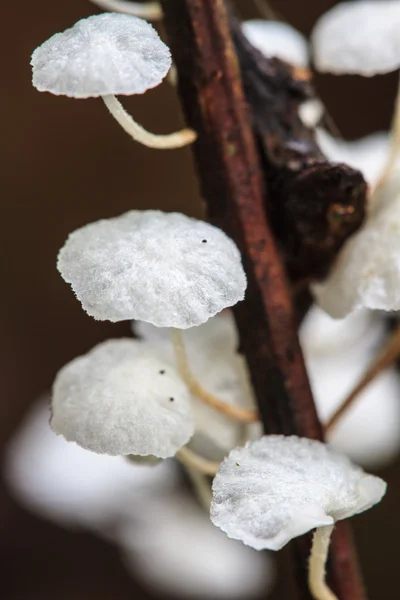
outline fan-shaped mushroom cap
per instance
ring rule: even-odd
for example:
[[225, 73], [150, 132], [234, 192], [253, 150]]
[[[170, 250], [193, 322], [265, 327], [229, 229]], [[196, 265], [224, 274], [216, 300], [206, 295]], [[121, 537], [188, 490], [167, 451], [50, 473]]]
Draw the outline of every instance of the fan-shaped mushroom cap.
[[73, 232], [59, 253], [58, 268], [63, 277], [72, 287], [85, 310], [96, 319], [115, 321], [136, 319], [150, 322], [159, 327], [175, 327], [183, 329], [201, 324], [225, 308], [243, 299], [247, 283], [238, 248], [221, 230], [209, 224], [178, 213], [164, 213], [160, 211], [131, 211], [118, 217], [95, 222]]
[[54, 382], [51, 425], [55, 432], [89, 450], [110, 455], [152, 455], [162, 458], [173, 456], [179, 448], [188, 442], [193, 433], [193, 421], [191, 413], [189, 394], [184, 384], [171, 367], [157, 357], [152, 350], [139, 342], [129, 339], [107, 340], [98, 345], [87, 354], [77, 358], [61, 369]]
[[400, 67], [400, 41], [398, 33], [400, 26], [400, 2], [393, 0], [361, 0], [340, 3], [325, 13], [318, 21], [312, 33], [312, 41], [315, 66], [320, 71], [338, 74], [357, 74], [368, 76], [390, 72]]
[[379, 478], [366, 474], [346, 458], [321, 442], [293, 436], [289, 437], [271, 435], [249, 443], [243, 448], [235, 448], [222, 463], [213, 483], [213, 499], [211, 507], [211, 518], [214, 524], [222, 529], [229, 537], [242, 540], [246, 544], [258, 550], [265, 549], [278, 550], [291, 539], [317, 527], [333, 524], [337, 520], [346, 518], [368, 509], [381, 500], [386, 490], [386, 483]]
[[47, 91], [57, 95], [64, 95], [77, 98], [95, 97], [113, 94], [121, 94], [125, 95], [140, 94], [160, 84], [171, 66], [171, 58], [169, 49], [161, 40], [153, 27], [142, 19], [129, 15], [113, 13], [105, 13], [80, 20], [72, 27], [63, 32], [54, 35], [35, 50], [32, 55], [33, 85], [40, 91]]
[[276, 57], [298, 67], [307, 67], [309, 63], [309, 58], [308, 43], [305, 37], [298, 31], [287, 23], [276, 21], [271, 21], [259, 19], [245, 21], [242, 25], [242, 29], [244, 34], [251, 44], [267, 57]]

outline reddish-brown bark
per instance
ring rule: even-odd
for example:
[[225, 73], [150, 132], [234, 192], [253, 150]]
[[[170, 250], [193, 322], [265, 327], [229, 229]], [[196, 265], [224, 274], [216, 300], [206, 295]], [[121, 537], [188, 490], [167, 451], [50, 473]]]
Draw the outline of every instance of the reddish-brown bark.
[[[251, 126], [251, 121], [242, 87], [238, 62], [232, 43], [226, 11], [223, 0], [166, 0], [163, 4], [167, 34], [178, 72], [180, 95], [188, 124], [198, 132], [198, 139], [193, 147], [199, 180], [210, 218], [233, 238], [241, 250], [249, 284], [245, 301], [236, 306], [235, 313], [243, 351], [246, 357], [266, 432], [293, 434], [322, 439], [322, 431], [316, 412], [298, 339], [292, 297], [284, 265], [266, 217], [264, 205], [268, 198], [264, 177]], [[345, 524], [340, 523], [334, 535], [329, 571], [333, 587], [342, 600], [365, 600], [364, 594], [351, 541]], [[294, 541], [299, 577], [299, 597], [308, 598], [306, 571], [309, 539], [305, 537]]]

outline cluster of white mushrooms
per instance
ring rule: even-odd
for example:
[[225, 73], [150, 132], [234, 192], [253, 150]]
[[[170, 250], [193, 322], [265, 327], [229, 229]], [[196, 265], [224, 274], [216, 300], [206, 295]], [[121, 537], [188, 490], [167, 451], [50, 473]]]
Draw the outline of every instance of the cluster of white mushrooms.
[[[239, 354], [237, 336], [231, 313], [224, 310], [245, 299], [246, 278], [237, 246], [221, 229], [182, 214], [133, 210], [125, 214], [91, 223], [71, 233], [58, 256], [58, 269], [90, 317], [114, 322], [134, 319], [134, 338], [107, 340], [63, 367], [56, 377], [52, 397], [51, 426], [57, 434], [87, 450], [109, 456], [147, 457], [150, 461], [176, 456], [192, 474], [202, 474], [197, 487], [204, 504], [211, 505], [211, 520], [229, 536], [257, 549], [278, 550], [293, 538], [316, 528], [310, 562], [310, 589], [315, 599], [326, 600], [336, 598], [323, 582], [330, 535], [336, 521], [366, 510], [382, 499], [387, 486], [380, 478], [367, 474], [332, 447], [317, 441], [294, 437], [262, 436], [257, 426], [258, 415], [244, 360]], [[188, 129], [163, 137], [147, 132], [127, 114], [115, 96], [137, 94], [159, 85], [171, 67], [171, 54], [152, 26], [140, 17], [157, 20], [163, 12], [157, 3], [138, 4], [121, 0], [96, 0], [95, 4], [115, 12], [92, 16], [44, 42], [32, 55], [33, 84], [38, 90], [78, 98], [101, 97], [114, 117], [133, 138], [153, 148], [175, 148], [194, 142], [196, 133]], [[400, 301], [399, 270], [396, 251], [399, 222], [391, 218], [395, 200], [386, 192], [396, 162], [399, 130], [396, 117], [395, 135], [388, 162], [373, 197], [386, 199], [375, 203], [367, 224], [347, 244], [327, 281], [314, 287], [318, 303], [333, 316], [342, 317], [359, 307], [396, 309]], [[331, 11], [318, 24], [313, 37], [316, 66], [326, 70], [372, 74], [400, 67], [400, 55], [393, 61], [396, 48], [395, 36], [389, 36], [391, 19], [383, 16], [390, 4], [400, 23], [400, 2], [350, 2]], [[302, 67], [308, 65], [308, 48], [303, 38], [283, 23], [248, 22], [243, 28], [250, 41], [268, 55], [279, 55], [282, 42], [285, 49], [284, 59]], [[317, 125], [322, 105], [303, 106], [301, 116], [310, 125]], [[337, 152], [337, 143], [322, 131], [321, 138]], [[373, 36], [361, 22], [362, 14], [373, 27]], [[207, 476], [214, 476], [211, 495]]]

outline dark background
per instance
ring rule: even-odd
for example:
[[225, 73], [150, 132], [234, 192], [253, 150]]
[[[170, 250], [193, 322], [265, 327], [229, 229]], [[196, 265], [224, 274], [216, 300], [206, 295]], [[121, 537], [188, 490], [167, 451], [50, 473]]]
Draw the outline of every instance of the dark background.
[[[108, 115], [100, 100], [78, 101], [39, 93], [32, 88], [29, 61], [32, 50], [55, 32], [65, 29], [79, 19], [99, 11], [87, 1], [22, 0], [2, 3], [0, 127], [0, 184], [2, 227], [0, 256], [2, 291], [0, 298], [1, 340], [0, 373], [0, 448], [1, 452], [29, 406], [42, 392], [50, 388], [55, 373], [63, 364], [105, 338], [128, 332], [128, 326], [99, 323], [87, 317], [55, 269], [56, 254], [69, 232], [87, 222], [121, 213], [131, 208], [162, 208], [201, 216], [201, 202], [197, 191], [189, 150], [153, 151], [132, 142]], [[53, 599], [80, 600], [113, 598], [123, 600], [139, 595], [140, 591], [125, 572], [114, 549], [89, 534], [71, 533], [32, 516], [14, 504], [3, 488], [0, 492], [0, 597], [9, 600]], [[400, 521], [397, 508], [400, 499], [399, 464], [380, 474], [391, 482], [390, 491], [382, 506], [353, 520], [361, 559], [371, 599], [384, 600], [397, 596], [398, 568], [397, 538], [400, 532]], [[396, 75], [368, 79], [352, 77], [317, 77], [319, 91], [340, 131], [350, 139], [388, 126], [396, 87]], [[166, 84], [142, 97], [125, 99], [124, 103], [139, 122], [156, 132], [169, 132], [182, 125], [178, 102], [172, 89]], [[324, 0], [277, 0], [271, 3], [280, 15], [307, 34], [318, 15], [335, 3]], [[253, 0], [243, 0], [236, 3], [244, 18], [260, 16]], [[279, 585], [274, 598], [285, 598]]]

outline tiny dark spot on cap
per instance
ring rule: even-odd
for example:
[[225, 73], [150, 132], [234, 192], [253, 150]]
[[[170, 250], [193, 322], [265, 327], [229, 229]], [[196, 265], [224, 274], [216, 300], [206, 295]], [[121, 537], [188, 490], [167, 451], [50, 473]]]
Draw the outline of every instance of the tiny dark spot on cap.
[[170, 397], [169, 399], [171, 403], [172, 402], [174, 401], [174, 397]]
[[208, 240], [204, 239], [203, 238], [202, 243], [207, 243], [207, 241]]
[[163, 375], [164, 373], [165, 375], [165, 370], [163, 369], [159, 371], [159, 374]]
[[236, 466], [239, 467], [240, 467], [240, 464], [236, 462]]

